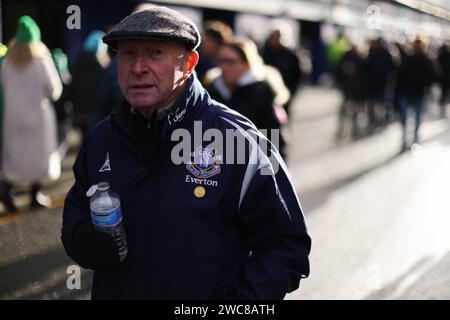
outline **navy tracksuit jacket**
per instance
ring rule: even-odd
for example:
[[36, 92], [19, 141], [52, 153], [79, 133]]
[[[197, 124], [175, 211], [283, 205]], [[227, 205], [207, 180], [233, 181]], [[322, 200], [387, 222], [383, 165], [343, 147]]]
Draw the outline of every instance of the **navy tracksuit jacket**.
[[[184, 93], [158, 123], [160, 129], [151, 131], [154, 137], [146, 141], [136, 139], [133, 116], [127, 103], [96, 126], [83, 144], [74, 166], [75, 183], [67, 195], [63, 217], [62, 241], [69, 256], [82, 266], [74, 242], [74, 233], [77, 225], [90, 219], [89, 198], [84, 194], [94, 184], [105, 180], [120, 197], [128, 245], [128, 254], [120, 271], [95, 271], [91, 295], [93, 299], [282, 299], [286, 293], [298, 288], [300, 279], [309, 276], [309, 255], [311, 243], [299, 201], [286, 173], [285, 166], [275, 149], [269, 154], [273, 162], [277, 154], [279, 163], [272, 165], [259, 147], [252, 142], [257, 131], [247, 118], [212, 100], [196, 78], [192, 76], [188, 81]], [[244, 161], [228, 165], [226, 160], [231, 151], [224, 147], [220, 154], [211, 154], [210, 141], [191, 141], [191, 163], [174, 164], [171, 157], [173, 150], [179, 150], [181, 132], [194, 134], [195, 125], [201, 124], [202, 130], [215, 129], [225, 136], [226, 130], [234, 130], [238, 141], [246, 145]], [[232, 158], [239, 158], [237, 143]]]

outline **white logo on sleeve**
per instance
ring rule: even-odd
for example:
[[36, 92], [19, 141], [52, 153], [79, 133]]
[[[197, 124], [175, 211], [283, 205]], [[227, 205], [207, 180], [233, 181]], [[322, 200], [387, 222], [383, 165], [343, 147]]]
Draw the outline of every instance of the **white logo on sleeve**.
[[111, 171], [109, 155], [109, 152], [107, 152], [105, 161], [101, 168], [100, 168], [99, 172]]

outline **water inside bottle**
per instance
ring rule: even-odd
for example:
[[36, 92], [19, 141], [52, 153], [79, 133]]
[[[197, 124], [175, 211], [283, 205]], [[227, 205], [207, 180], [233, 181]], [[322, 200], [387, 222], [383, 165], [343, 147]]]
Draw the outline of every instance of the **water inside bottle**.
[[[106, 216], [113, 211], [120, 210], [120, 199], [109, 194], [108, 188], [99, 188], [98, 192], [102, 193], [93, 198], [91, 202], [91, 211], [95, 214], [101, 216]], [[127, 244], [125, 232], [121, 221], [118, 225], [105, 227], [95, 226], [95, 228], [106, 233], [110, 234], [113, 239], [113, 241], [118, 250], [121, 262], [123, 261], [127, 254]]]

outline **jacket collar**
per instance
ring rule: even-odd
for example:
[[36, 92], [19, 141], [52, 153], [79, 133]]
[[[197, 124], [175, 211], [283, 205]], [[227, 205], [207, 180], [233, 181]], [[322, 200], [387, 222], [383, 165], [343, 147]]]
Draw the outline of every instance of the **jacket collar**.
[[[202, 106], [201, 102], [208, 98], [205, 90], [194, 74], [188, 79], [184, 90], [171, 107], [158, 113], [157, 117], [158, 121], [158, 125], [162, 125], [162, 138], [165, 138], [169, 132], [173, 130], [177, 127], [181, 127], [186, 124], [197, 114], [201, 112]], [[131, 112], [131, 105], [125, 100], [117, 109], [112, 112], [111, 119], [113, 126], [117, 127], [130, 138], [134, 141], [133, 126], [135, 122], [133, 118], [137, 116]]]
[[206, 99], [206, 92], [198, 80], [196, 76], [192, 75], [188, 80], [184, 91], [175, 102], [173, 106], [167, 110], [162, 116], [165, 116], [169, 128], [183, 125], [181, 124], [189, 119], [199, 112], [202, 104], [200, 102]]

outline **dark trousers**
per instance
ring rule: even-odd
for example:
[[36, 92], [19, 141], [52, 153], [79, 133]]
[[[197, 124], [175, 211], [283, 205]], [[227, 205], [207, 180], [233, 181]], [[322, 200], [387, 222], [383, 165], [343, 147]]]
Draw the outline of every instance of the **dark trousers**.
[[415, 116], [414, 141], [413, 139], [414, 144], [419, 142], [419, 130], [421, 122], [422, 115], [424, 107], [424, 96], [417, 96], [413, 97], [407, 96], [400, 96], [400, 109], [401, 121], [403, 128], [403, 134], [402, 138], [403, 144], [407, 144], [407, 131], [408, 133], [407, 123], [409, 111], [413, 111]]

